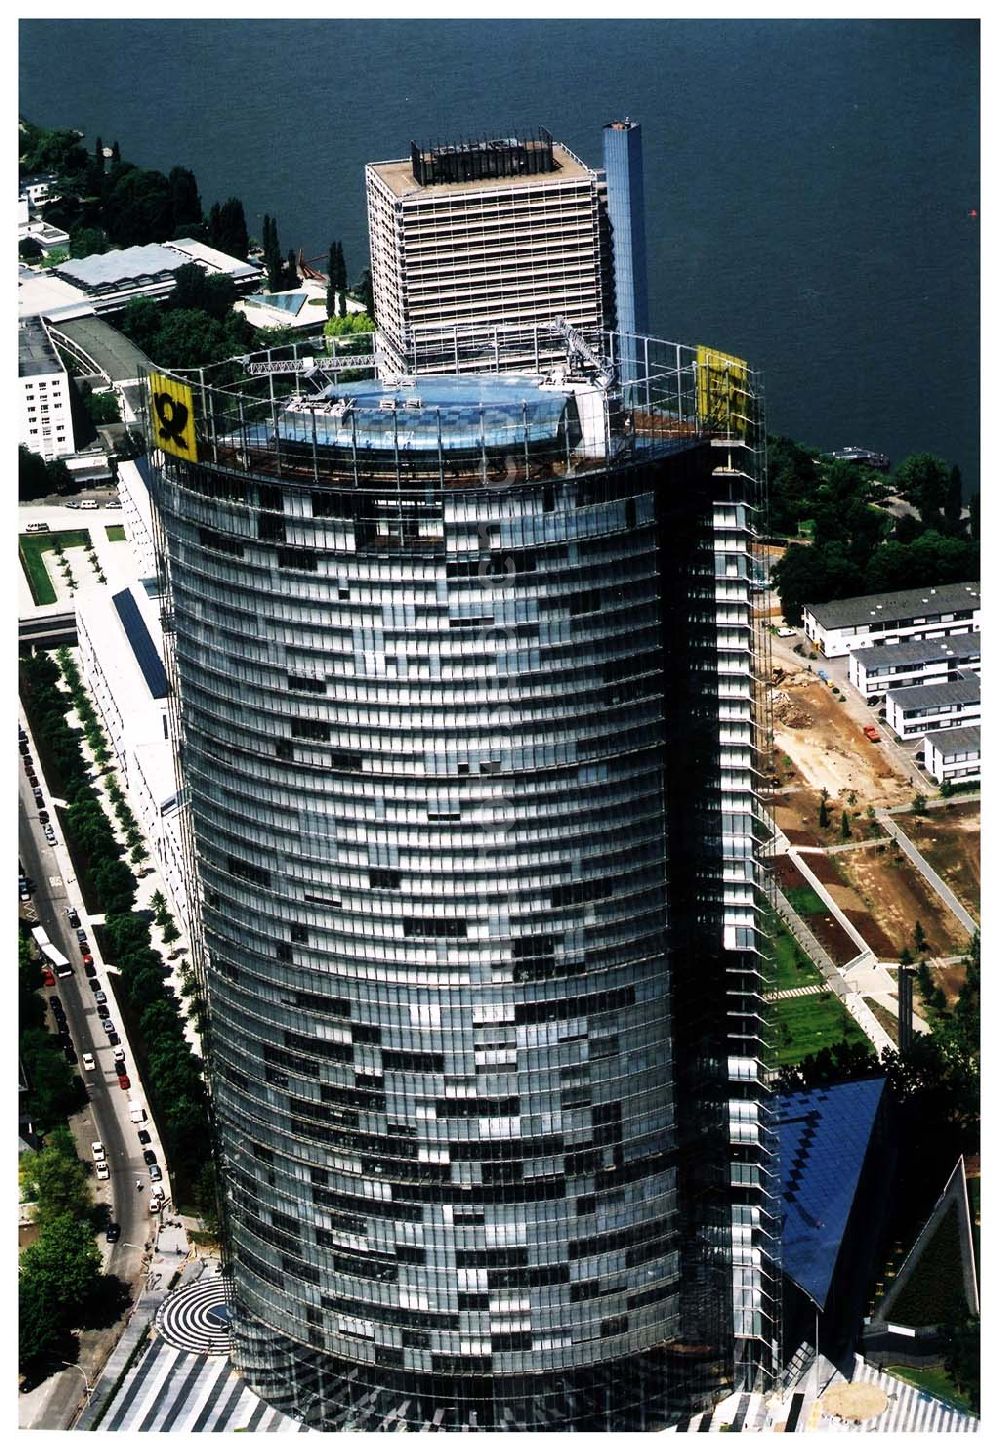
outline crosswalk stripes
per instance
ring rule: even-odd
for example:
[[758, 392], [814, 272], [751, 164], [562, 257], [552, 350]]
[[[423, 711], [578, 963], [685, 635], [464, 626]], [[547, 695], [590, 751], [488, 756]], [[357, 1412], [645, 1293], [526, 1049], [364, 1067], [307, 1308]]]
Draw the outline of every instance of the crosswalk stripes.
[[858, 1425], [845, 1425], [846, 1430], [864, 1432], [871, 1431], [909, 1433], [973, 1433], [979, 1430], [979, 1421], [907, 1383], [880, 1372], [860, 1359], [856, 1360], [854, 1383], [872, 1383], [884, 1390], [888, 1397], [888, 1407], [879, 1416], [863, 1421]]
[[133, 1375], [124, 1384], [99, 1429], [161, 1433], [208, 1432], [243, 1429], [290, 1432], [306, 1430], [302, 1423], [265, 1404], [222, 1355], [205, 1355], [179, 1350], [157, 1338]]

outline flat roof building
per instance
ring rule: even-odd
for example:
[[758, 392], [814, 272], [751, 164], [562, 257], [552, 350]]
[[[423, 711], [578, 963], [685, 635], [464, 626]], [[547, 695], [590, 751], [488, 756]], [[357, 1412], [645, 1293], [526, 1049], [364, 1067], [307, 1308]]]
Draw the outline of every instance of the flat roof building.
[[926, 685], [955, 679], [967, 671], [979, 672], [981, 641], [979, 632], [965, 632], [948, 638], [906, 640], [852, 651], [849, 660], [849, 680], [868, 701], [896, 688]]
[[980, 629], [980, 586], [978, 581], [894, 591], [803, 605], [803, 624], [807, 638], [820, 647], [828, 658], [839, 657], [881, 641], [900, 641], [908, 638], [925, 639]]
[[601, 236], [603, 186], [600, 175], [542, 129], [534, 136], [478, 140], [425, 148], [412, 144], [410, 158], [367, 164], [366, 177], [374, 307], [388, 367], [406, 373], [477, 370], [486, 368], [534, 368], [566, 355], [563, 340], [552, 332], [553, 320], [561, 317], [595, 344], [606, 322], [608, 287]]
[[163, 297], [172, 292], [175, 286], [174, 274], [185, 265], [195, 264], [207, 273], [229, 276], [240, 289], [254, 286], [265, 276], [261, 267], [229, 256], [193, 239], [178, 239], [164, 244], [154, 243], [115, 250], [78, 259], [68, 259], [53, 270], [56, 276], [80, 291], [92, 301], [95, 311], [104, 313], [118, 310], [134, 297]]
[[19, 418], [19, 443], [48, 461], [72, 455], [75, 449], [68, 375], [42, 321], [35, 317], [20, 320], [18, 330]]

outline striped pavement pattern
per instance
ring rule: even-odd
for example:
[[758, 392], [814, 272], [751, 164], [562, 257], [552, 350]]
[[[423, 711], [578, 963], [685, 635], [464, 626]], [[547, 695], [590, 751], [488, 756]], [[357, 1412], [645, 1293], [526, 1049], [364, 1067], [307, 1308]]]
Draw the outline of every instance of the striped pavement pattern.
[[821, 994], [830, 988], [826, 985], [821, 983], [784, 989], [770, 993], [766, 998], [770, 1000], [777, 1000]]
[[225, 1356], [179, 1350], [161, 1339], [154, 1339], [145, 1355], [128, 1375], [97, 1428], [106, 1431], [195, 1433], [246, 1430], [287, 1433], [308, 1430], [306, 1426], [267, 1405], [232, 1367]]
[[884, 1373], [880, 1374], [876, 1368], [856, 1359], [853, 1383], [872, 1383], [884, 1390], [889, 1396], [888, 1408], [880, 1415], [856, 1424], [845, 1422], [838, 1423], [838, 1432], [886, 1432], [940, 1434], [947, 1433], [976, 1433], [979, 1428], [979, 1421], [907, 1384]]

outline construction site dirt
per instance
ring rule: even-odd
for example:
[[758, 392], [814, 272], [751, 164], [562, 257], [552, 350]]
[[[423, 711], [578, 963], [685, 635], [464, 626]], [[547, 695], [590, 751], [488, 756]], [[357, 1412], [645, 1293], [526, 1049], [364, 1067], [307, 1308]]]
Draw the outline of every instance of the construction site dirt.
[[978, 919], [980, 913], [981, 891], [980, 836], [981, 821], [979, 804], [966, 802], [936, 806], [923, 817], [910, 813], [900, 817], [900, 827], [969, 912]]
[[866, 740], [856, 720], [834, 694], [834, 689], [806, 669], [782, 676], [775, 684], [772, 696], [775, 746], [791, 758], [805, 783], [816, 790], [825, 788], [833, 799], [853, 793], [864, 803], [883, 808], [899, 804], [912, 795], [912, 785], [894, 770], [883, 748]]

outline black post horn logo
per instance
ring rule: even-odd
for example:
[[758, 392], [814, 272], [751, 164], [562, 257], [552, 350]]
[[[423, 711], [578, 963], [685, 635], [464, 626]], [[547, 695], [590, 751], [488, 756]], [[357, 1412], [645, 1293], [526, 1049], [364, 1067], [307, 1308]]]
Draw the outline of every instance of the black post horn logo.
[[168, 444], [172, 442], [186, 453], [190, 449], [184, 433], [190, 419], [190, 412], [186, 404], [166, 392], [154, 393], [154, 406], [159, 423], [159, 438]]

